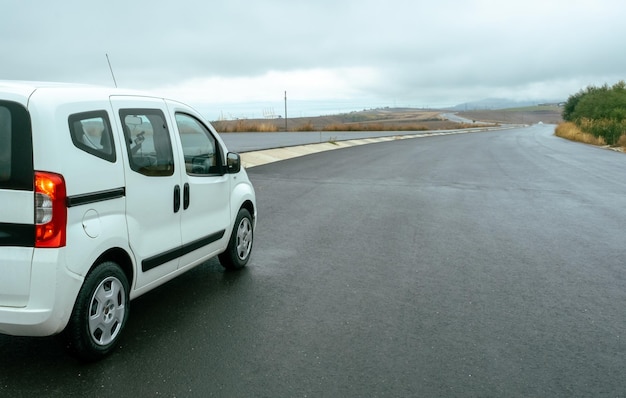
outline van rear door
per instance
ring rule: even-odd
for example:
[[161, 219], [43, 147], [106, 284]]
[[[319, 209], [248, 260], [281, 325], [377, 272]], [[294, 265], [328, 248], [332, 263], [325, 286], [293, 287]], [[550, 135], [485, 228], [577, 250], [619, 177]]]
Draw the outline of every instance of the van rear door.
[[32, 148], [32, 133], [29, 113], [20, 103], [0, 100], [0, 256], [3, 260], [0, 265], [0, 306], [22, 307], [27, 304], [30, 288], [31, 261], [35, 243], [34, 206], [34, 178]]

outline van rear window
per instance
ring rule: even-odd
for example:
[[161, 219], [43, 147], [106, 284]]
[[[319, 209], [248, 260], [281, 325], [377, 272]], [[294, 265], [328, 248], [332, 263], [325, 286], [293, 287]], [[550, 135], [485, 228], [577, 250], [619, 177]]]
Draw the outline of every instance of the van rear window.
[[69, 116], [69, 126], [73, 143], [78, 148], [86, 152], [95, 156], [111, 162], [115, 162], [116, 158], [113, 142], [112, 133], [108, 115], [106, 111], [94, 111], [75, 114]]
[[26, 109], [19, 104], [7, 101], [0, 101], [0, 189], [33, 190], [33, 184], [32, 136], [30, 118]]

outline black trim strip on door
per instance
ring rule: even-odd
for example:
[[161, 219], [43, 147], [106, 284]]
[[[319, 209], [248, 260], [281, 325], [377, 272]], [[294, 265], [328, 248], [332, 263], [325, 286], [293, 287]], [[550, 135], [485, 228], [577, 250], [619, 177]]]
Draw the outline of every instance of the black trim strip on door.
[[92, 203], [120, 198], [125, 196], [125, 188], [123, 187], [113, 189], [91, 193], [68, 196], [66, 202], [68, 208]]
[[169, 250], [165, 252], [146, 259], [142, 261], [142, 271], [145, 272], [194, 251], [210, 244], [222, 238], [225, 234], [225, 230], [220, 231], [199, 239], [177, 248]]
[[34, 247], [35, 243], [35, 225], [33, 224], [0, 223], [0, 246], [29, 247]]

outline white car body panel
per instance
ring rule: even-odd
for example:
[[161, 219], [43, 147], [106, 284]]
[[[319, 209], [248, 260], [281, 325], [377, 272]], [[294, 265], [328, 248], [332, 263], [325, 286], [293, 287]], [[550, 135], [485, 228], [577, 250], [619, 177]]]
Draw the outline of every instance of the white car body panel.
[[[0, 81], [0, 110], [9, 105], [25, 109], [30, 119], [32, 142], [32, 170], [54, 173], [63, 176], [67, 197], [67, 221], [64, 229], [66, 242], [63, 247], [47, 248], [34, 247], [24, 235], [34, 228], [34, 191], [26, 186], [15, 189], [0, 176], [0, 304], [0, 333], [31, 336], [44, 336], [61, 332], [67, 324], [82, 283], [90, 271], [104, 260], [119, 262], [128, 276], [130, 285], [129, 298], [135, 298], [227, 249], [238, 211], [243, 205], [250, 210], [255, 225], [257, 212], [254, 190], [243, 168], [237, 173], [229, 173], [226, 168], [227, 149], [219, 136], [197, 111], [182, 103], [129, 90], [51, 83]], [[132, 145], [128, 145], [121, 114], [130, 110], [159, 110], [163, 115], [172, 150], [173, 173], [155, 176], [143, 174], [130, 168]], [[178, 112], [199, 120], [215, 143], [220, 163], [215, 165], [218, 174], [195, 175], [186, 168], [184, 147], [176, 119]], [[105, 120], [109, 123], [110, 141], [88, 150], [84, 148], [91, 140], [77, 142], [77, 136], [71, 134], [73, 117], [83, 116], [81, 123]], [[105, 131], [85, 130], [86, 137], [96, 132], [104, 140]], [[180, 190], [180, 208], [176, 210], [176, 190]], [[94, 156], [99, 151], [107, 152], [102, 156]], [[182, 196], [189, 192], [187, 204]], [[163, 141], [155, 141], [159, 149]]]

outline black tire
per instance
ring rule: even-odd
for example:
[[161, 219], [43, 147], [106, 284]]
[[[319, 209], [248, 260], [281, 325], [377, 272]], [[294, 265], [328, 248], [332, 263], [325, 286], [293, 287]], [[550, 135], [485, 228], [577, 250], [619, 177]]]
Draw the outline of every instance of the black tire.
[[251, 215], [247, 209], [241, 208], [238, 213], [229, 242], [227, 249], [222, 253], [218, 257], [221, 264], [224, 268], [229, 270], [240, 269], [246, 266], [251, 254], [253, 241], [253, 223]]
[[101, 359], [110, 353], [116, 346], [129, 314], [129, 284], [126, 276], [122, 270], [116, 263], [108, 261], [95, 267], [87, 276], [79, 293], [68, 324], [65, 330], [67, 346], [71, 353], [80, 359], [86, 361], [93, 361]]

